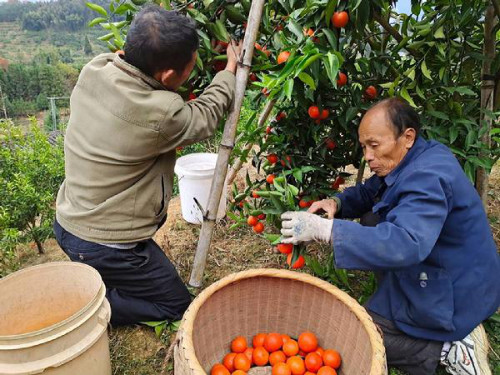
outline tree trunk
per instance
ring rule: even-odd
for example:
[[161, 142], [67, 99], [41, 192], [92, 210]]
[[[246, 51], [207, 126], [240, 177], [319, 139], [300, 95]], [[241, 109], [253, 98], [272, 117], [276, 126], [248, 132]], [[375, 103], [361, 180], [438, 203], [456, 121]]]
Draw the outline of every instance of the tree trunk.
[[[270, 100], [272, 101], [268, 101], [264, 109], [259, 118], [257, 128], [263, 127], [265, 123], [275, 104], [275, 100]], [[234, 163], [229, 172], [227, 184], [230, 185], [232, 184], [243, 163], [242, 159], [238, 158]], [[249, 152], [254, 145], [255, 144], [251, 143], [246, 144], [242, 152]]]
[[[494, 78], [491, 74], [491, 64], [495, 56], [495, 36], [494, 29], [497, 23], [494, 7], [491, 4], [486, 10], [484, 26], [484, 40], [483, 53], [486, 58], [483, 63], [482, 72], [481, 97], [481, 109], [486, 109], [493, 112], [494, 106], [494, 92], [495, 82]], [[476, 188], [482, 200], [485, 210], [487, 209], [487, 197], [489, 177], [487, 172], [484, 168], [478, 167], [476, 174]], [[486, 123], [487, 130], [481, 139], [483, 143], [489, 147], [491, 146], [491, 141], [490, 134], [492, 126], [492, 119], [483, 112], [480, 116], [480, 128]]]
[[42, 244], [38, 238], [34, 238], [35, 243], [36, 243], [39, 254], [44, 254], [45, 252]]
[[204, 215], [203, 221], [189, 284], [194, 287], [201, 287], [209, 248], [211, 243], [214, 228], [219, 204], [225, 183], [227, 172], [230, 153], [234, 145], [235, 135], [246, 88], [253, 55], [254, 45], [260, 24], [264, 4], [264, 0], [253, 0], [251, 7], [247, 27], [243, 44], [242, 55], [243, 64], [239, 65], [236, 75], [236, 84], [235, 97], [226, 122], [220, 148], [210, 192], [210, 196], [207, 211]]

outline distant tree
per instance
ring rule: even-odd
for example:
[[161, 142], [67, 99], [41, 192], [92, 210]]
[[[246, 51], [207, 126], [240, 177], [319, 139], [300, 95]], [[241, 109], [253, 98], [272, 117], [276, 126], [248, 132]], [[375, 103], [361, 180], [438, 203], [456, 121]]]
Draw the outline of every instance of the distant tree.
[[92, 46], [91, 45], [87, 35], [85, 35], [84, 44], [84, 52], [86, 55], [90, 55], [93, 54]]

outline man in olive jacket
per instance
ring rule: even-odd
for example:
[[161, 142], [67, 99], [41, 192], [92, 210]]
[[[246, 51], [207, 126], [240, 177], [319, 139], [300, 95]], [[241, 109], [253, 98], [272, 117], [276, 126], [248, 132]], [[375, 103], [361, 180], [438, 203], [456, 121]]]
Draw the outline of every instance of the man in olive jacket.
[[157, 320], [180, 319], [190, 303], [190, 295], [174, 267], [152, 237], [165, 220], [172, 192], [176, 147], [188, 145], [212, 136], [220, 120], [229, 107], [234, 95], [235, 73], [240, 47], [232, 42], [228, 51], [227, 69], [218, 73], [211, 84], [198, 99], [186, 102], [175, 92], [189, 77], [196, 61], [199, 42], [194, 22], [178, 13], [151, 6], [141, 11], [134, 20], [127, 35], [124, 54], [101, 54], [84, 67], [71, 97], [71, 114], [65, 140], [65, 162], [66, 178], [58, 193], [54, 230], [59, 244], [71, 260], [89, 264], [99, 271], [107, 287], [107, 296], [112, 308], [112, 323], [118, 325]]

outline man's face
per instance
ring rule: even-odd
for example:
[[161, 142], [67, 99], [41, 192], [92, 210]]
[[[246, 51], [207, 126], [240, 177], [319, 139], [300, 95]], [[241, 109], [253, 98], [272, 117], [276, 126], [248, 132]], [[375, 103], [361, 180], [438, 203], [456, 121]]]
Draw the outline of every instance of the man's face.
[[407, 129], [398, 137], [396, 137], [395, 130], [387, 114], [385, 107], [381, 106], [373, 108], [366, 113], [362, 120], [358, 131], [360, 143], [362, 147], [365, 159], [371, 169], [378, 177], [384, 177], [397, 167], [414, 143], [416, 135], [415, 130], [411, 128]]
[[190, 62], [186, 66], [184, 70], [180, 72], [170, 69], [159, 72], [154, 77], [159, 81], [168, 89], [172, 91], [177, 91], [186, 81], [189, 77], [196, 63], [197, 57], [197, 52], [195, 51]]

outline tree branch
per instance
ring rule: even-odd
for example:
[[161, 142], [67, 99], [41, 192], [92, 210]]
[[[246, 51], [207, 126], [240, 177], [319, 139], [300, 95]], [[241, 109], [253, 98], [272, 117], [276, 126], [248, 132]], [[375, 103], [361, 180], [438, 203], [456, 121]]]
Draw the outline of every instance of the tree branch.
[[499, 4], [498, 0], [492, 0], [493, 7], [494, 7], [497, 18], [500, 20], [500, 2]]
[[[379, 13], [375, 12], [373, 14], [374, 19], [393, 37], [395, 38], [398, 43], [399, 43], [403, 40], [403, 36], [392, 26], [391, 26], [387, 20], [382, 17]], [[406, 50], [416, 58], [420, 58], [419, 53], [414, 50], [410, 48], [405, 48]]]

